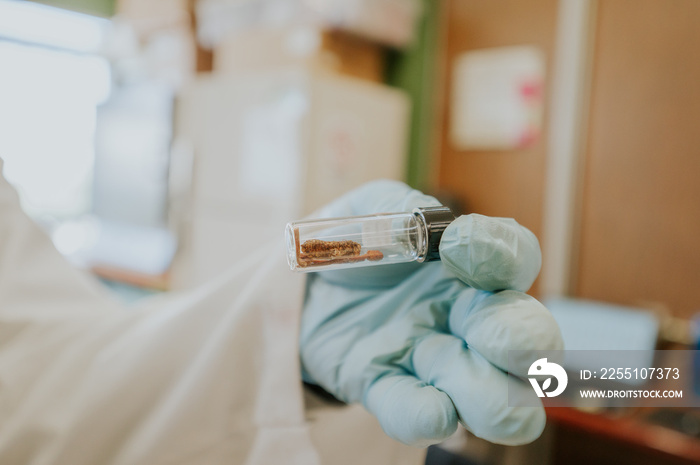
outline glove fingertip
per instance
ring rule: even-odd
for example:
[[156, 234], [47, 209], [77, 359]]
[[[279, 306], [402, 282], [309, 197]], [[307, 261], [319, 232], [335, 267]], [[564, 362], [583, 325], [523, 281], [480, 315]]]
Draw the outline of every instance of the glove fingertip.
[[497, 444], [513, 446], [528, 444], [539, 438], [543, 431], [546, 424], [546, 415], [543, 407], [512, 407], [507, 409], [504, 415], [500, 417], [496, 416], [492, 417], [490, 422], [484, 422], [477, 427], [465, 425], [464, 426], [477, 436]]
[[376, 416], [387, 435], [408, 445], [419, 447], [424, 447], [444, 441], [454, 433], [458, 426], [458, 416], [451, 401], [447, 395], [432, 386], [428, 385], [409, 375], [385, 377], [375, 382], [369, 389], [365, 399], [365, 407]]
[[470, 286], [480, 290], [491, 291], [510, 289], [525, 292], [531, 287], [540, 271], [542, 259], [538, 240], [533, 233], [510, 218], [493, 218], [475, 214], [461, 216], [448, 226], [441, 239], [439, 250], [441, 259], [445, 266], [464, 282]]

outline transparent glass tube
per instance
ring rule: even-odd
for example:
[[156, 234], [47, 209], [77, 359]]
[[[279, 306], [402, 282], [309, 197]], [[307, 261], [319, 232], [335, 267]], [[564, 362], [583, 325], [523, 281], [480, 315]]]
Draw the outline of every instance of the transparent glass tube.
[[[421, 262], [439, 257], [437, 246], [444, 227], [454, 219], [449, 209], [442, 207], [429, 207], [411, 212], [374, 214], [374, 215], [294, 222], [287, 225], [286, 230], [287, 253], [289, 265], [292, 270], [305, 272], [400, 263], [415, 261]], [[431, 224], [430, 218], [437, 218], [441, 216], [447, 222]]]

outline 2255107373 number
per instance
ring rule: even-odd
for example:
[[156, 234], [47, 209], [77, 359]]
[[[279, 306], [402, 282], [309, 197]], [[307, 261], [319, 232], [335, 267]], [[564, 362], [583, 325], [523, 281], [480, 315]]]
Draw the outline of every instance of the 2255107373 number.
[[660, 380], [667, 379], [679, 379], [680, 376], [678, 368], [603, 368], [602, 367], [600, 379], [618, 380], [625, 379], [634, 379], [649, 380], [656, 379]]

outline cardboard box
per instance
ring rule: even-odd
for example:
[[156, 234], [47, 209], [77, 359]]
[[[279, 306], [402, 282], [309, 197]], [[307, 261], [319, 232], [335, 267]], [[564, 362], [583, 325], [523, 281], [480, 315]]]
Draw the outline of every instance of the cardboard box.
[[334, 72], [375, 82], [382, 82], [384, 78], [384, 65], [385, 47], [362, 37], [338, 30], [328, 30], [307, 26], [281, 28], [257, 28], [231, 35], [219, 43], [214, 50], [214, 71], [221, 73], [233, 73], [245, 70], [266, 70], [297, 66]]
[[409, 105], [407, 97], [397, 90], [364, 81], [316, 71], [302, 67], [291, 67], [281, 71], [256, 71], [200, 77], [182, 93], [177, 106], [176, 139], [187, 141], [193, 152], [192, 183], [188, 212], [183, 219], [186, 231], [180, 235], [182, 248], [177, 260], [187, 264], [185, 273], [175, 273], [175, 287], [188, 287], [208, 280], [272, 237], [283, 239], [285, 223], [302, 217], [346, 192], [372, 179], [385, 178], [400, 180], [404, 178]]

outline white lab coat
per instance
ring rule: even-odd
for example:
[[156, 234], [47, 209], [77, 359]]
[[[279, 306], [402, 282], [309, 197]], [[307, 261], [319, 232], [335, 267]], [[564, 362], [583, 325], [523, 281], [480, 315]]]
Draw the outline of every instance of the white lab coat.
[[0, 176], [0, 464], [119, 464], [305, 464], [421, 464], [425, 452], [395, 443], [382, 433], [376, 421], [359, 406], [330, 406], [303, 390], [300, 378], [297, 337], [303, 286], [302, 277], [287, 271], [281, 246], [251, 255], [219, 279], [192, 291], [155, 297], [134, 308], [124, 308], [87, 275], [71, 267], [53, 247], [46, 235], [21, 212], [15, 191]]

